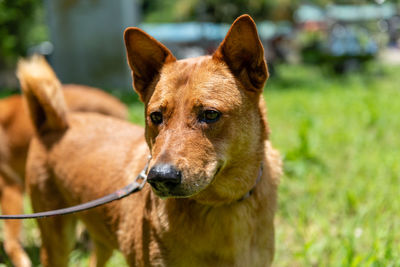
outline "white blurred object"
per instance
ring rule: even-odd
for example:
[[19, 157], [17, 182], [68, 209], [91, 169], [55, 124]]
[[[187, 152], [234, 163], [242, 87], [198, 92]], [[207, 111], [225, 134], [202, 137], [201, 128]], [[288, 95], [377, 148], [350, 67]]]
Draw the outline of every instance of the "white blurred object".
[[29, 48], [27, 52], [29, 56], [34, 54], [38, 54], [46, 56], [48, 56], [52, 54], [54, 50], [54, 47], [52, 43], [48, 41], [45, 41], [36, 46]]

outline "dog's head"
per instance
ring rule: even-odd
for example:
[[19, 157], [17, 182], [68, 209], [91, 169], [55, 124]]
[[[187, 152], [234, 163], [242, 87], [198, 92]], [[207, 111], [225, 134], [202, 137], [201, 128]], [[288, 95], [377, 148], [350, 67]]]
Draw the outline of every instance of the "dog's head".
[[263, 152], [261, 147], [266, 136], [266, 124], [259, 104], [263, 101], [260, 96], [268, 75], [263, 48], [258, 36], [254, 21], [247, 15], [243, 15], [234, 22], [222, 43], [213, 55], [183, 60], [177, 60], [165, 46], [137, 28], [127, 28], [124, 35], [129, 64], [132, 70], [134, 88], [145, 105], [146, 127], [146, 139], [152, 155], [148, 179], [156, 194], [162, 197], [190, 197], [200, 202], [215, 203], [230, 201], [243, 195], [254, 183]]

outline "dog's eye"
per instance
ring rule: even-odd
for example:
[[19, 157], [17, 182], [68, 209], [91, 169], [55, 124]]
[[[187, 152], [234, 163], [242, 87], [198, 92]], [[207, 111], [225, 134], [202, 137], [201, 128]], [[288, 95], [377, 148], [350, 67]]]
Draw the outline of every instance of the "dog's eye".
[[220, 117], [221, 113], [219, 111], [213, 110], [205, 110], [201, 112], [199, 116], [199, 121], [207, 123], [212, 123], [217, 121]]
[[150, 114], [150, 118], [153, 124], [158, 125], [162, 123], [163, 121], [163, 117], [162, 113], [157, 111], [158, 112], [153, 112]]

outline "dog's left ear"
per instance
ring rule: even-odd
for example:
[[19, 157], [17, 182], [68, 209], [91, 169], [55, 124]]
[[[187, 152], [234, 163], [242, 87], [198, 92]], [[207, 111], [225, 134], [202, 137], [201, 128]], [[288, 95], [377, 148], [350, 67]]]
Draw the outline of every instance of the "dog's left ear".
[[242, 15], [234, 21], [225, 38], [213, 55], [213, 58], [219, 60], [223, 60], [229, 67], [232, 72], [241, 82], [245, 88], [251, 91], [261, 91], [269, 75], [264, 55], [263, 47], [258, 35], [257, 29], [255, 23], [249, 15]]

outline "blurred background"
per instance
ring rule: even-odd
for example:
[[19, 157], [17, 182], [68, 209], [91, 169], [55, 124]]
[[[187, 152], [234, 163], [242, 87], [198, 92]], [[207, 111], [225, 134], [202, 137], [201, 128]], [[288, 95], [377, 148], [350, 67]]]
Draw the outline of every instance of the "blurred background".
[[[276, 219], [276, 252], [275, 266], [400, 266], [400, 74], [400, 1], [290, 0], [113, 0], [0, 0], [0, 98], [20, 91], [14, 74], [17, 59], [35, 53], [45, 54], [63, 83], [78, 83], [99, 87], [117, 96], [129, 106], [131, 122], [144, 125], [143, 106], [132, 91], [130, 72], [127, 66], [122, 35], [127, 26], [140, 27], [170, 48], [178, 58], [193, 57], [213, 52], [223, 38], [234, 19], [244, 13], [250, 14], [256, 22], [265, 51], [271, 76], [265, 90], [273, 143], [281, 151], [285, 165], [285, 173], [280, 187], [278, 212]], [[35, 265], [38, 265], [38, 249], [40, 242], [34, 221], [26, 221], [23, 242]], [[79, 243], [71, 258], [71, 266], [87, 266], [88, 249]], [[109, 266], [125, 266], [122, 258], [117, 252]], [[1, 250], [0, 261], [7, 266], [12, 266], [6, 255]]]
[[241, 14], [248, 13], [256, 20], [261, 38], [265, 48], [270, 71], [274, 74], [276, 65], [282, 63], [298, 63], [313, 64], [330, 68], [334, 72], [339, 74], [363, 68], [368, 62], [378, 59], [395, 63], [400, 62], [400, 27], [399, 4], [383, 0], [369, 1], [292, 0], [278, 1], [253, 0], [249, 1], [239, 0], [175, 0], [171, 1], [151, 0], [120, 0], [116, 1], [98, 0], [87, 1], [69, 0], [43, 1], [39, 0], [0, 0], [0, 87], [13, 88], [18, 87], [14, 72], [17, 58], [34, 53], [46, 54], [62, 81], [68, 83], [81, 83], [95, 86], [113, 88], [130, 88], [130, 76], [126, 66], [122, 36], [123, 30], [129, 26], [139, 26], [168, 46], [178, 58], [191, 57], [213, 52], [223, 38], [231, 22]]

